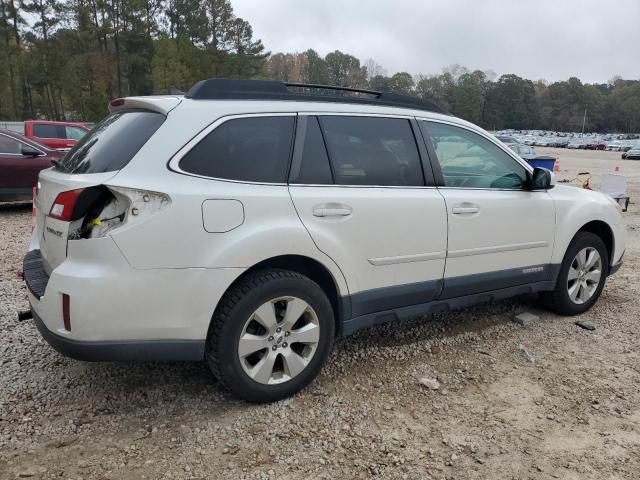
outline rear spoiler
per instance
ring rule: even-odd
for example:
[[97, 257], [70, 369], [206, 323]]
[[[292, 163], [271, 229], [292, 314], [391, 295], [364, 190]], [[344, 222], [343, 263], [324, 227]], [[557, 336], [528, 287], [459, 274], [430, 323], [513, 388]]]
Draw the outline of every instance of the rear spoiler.
[[165, 115], [175, 108], [182, 100], [182, 96], [151, 96], [131, 97], [119, 98], [112, 100], [109, 104], [109, 112], [112, 113], [123, 110], [134, 109], [142, 109], [149, 110], [161, 113]]

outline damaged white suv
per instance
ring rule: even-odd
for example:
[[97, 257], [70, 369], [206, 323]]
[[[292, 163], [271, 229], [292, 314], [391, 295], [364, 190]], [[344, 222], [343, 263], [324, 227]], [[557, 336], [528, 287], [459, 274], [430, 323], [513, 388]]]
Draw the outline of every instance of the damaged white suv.
[[619, 269], [625, 247], [625, 228], [616, 202], [597, 192], [555, 185], [551, 171], [534, 169], [480, 128], [443, 113], [427, 102], [393, 94], [265, 81], [205, 80], [183, 95], [116, 99], [110, 105], [111, 114], [91, 131], [56, 167], [40, 173], [36, 227], [23, 266], [34, 320], [44, 338], [62, 354], [85, 360], [205, 360], [222, 383], [239, 396], [252, 401], [270, 401], [291, 395], [309, 383], [318, 373], [331, 351], [334, 338], [374, 324], [539, 291], [552, 309], [568, 315], [584, 312], [597, 301], [608, 275]]

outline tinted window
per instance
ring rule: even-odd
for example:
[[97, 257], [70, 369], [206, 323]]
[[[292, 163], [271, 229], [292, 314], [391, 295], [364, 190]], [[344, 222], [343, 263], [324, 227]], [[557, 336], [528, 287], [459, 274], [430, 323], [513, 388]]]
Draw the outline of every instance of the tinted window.
[[58, 125], [40, 124], [33, 124], [33, 133], [35, 137], [44, 138], [64, 138], [64, 129], [58, 128]]
[[[332, 184], [333, 182], [330, 166], [324, 143], [318, 121], [316, 117], [308, 117], [303, 145], [302, 147], [300, 172], [294, 182], [304, 184]], [[299, 128], [302, 128], [303, 121], [301, 124]]]
[[15, 140], [11, 138], [4, 135], [0, 135], [0, 154], [21, 154], [21, 144]]
[[449, 125], [433, 122], [423, 122], [427, 133], [436, 151], [446, 186], [464, 188], [522, 188], [527, 178], [526, 169], [491, 141], [475, 133], [465, 129]]
[[353, 185], [419, 186], [424, 184], [418, 151], [409, 121], [404, 119], [373, 117], [321, 116], [320, 123], [323, 131], [336, 184]]
[[62, 163], [62, 170], [69, 173], [99, 173], [119, 170], [126, 166], [133, 157], [162, 124], [166, 117], [158, 112], [142, 111], [126, 111], [111, 114], [98, 124], [77, 143], [65, 156]]
[[254, 117], [229, 120], [220, 125], [212, 131], [185, 155], [180, 161], [180, 168], [187, 172], [209, 177], [235, 180], [274, 183], [283, 183], [286, 179], [292, 141], [294, 116], [278, 116], [276, 117]]

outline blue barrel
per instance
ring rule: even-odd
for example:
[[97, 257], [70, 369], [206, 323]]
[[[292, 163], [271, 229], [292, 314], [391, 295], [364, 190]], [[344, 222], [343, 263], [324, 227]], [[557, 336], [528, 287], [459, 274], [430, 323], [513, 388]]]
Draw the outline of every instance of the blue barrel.
[[540, 156], [526, 160], [532, 167], [545, 168], [553, 172], [555, 164], [555, 157], [550, 156], [546, 156], [542, 155], [544, 156]]

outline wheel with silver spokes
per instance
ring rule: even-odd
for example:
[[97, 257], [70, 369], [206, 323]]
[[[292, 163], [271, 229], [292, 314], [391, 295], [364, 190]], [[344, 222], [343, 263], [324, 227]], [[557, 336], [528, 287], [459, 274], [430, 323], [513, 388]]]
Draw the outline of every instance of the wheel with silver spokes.
[[577, 304], [583, 304], [593, 296], [599, 285], [602, 277], [602, 260], [600, 255], [596, 249], [592, 247], [587, 247], [580, 250], [573, 260], [569, 269], [567, 283], [567, 287], [569, 296], [572, 301]]
[[607, 248], [600, 237], [590, 232], [578, 232], [570, 244], [565, 254], [558, 276], [555, 289], [550, 292], [545, 292], [543, 298], [548, 307], [557, 312], [566, 315], [573, 315], [585, 312], [597, 301], [604, 287], [609, 267], [609, 258]]
[[333, 309], [325, 293], [316, 282], [296, 272], [275, 269], [255, 272], [243, 278], [225, 294], [214, 314], [207, 341], [205, 355], [208, 365], [223, 385], [242, 398], [256, 402], [267, 402], [287, 397], [302, 389], [318, 375], [332, 347], [335, 329]]
[[313, 309], [306, 301], [296, 297], [279, 297], [263, 303], [245, 323], [238, 345], [238, 355], [243, 369], [250, 378], [261, 384], [275, 384], [288, 381], [300, 374], [307, 366], [315, 354], [320, 338], [320, 327], [317, 315]]

